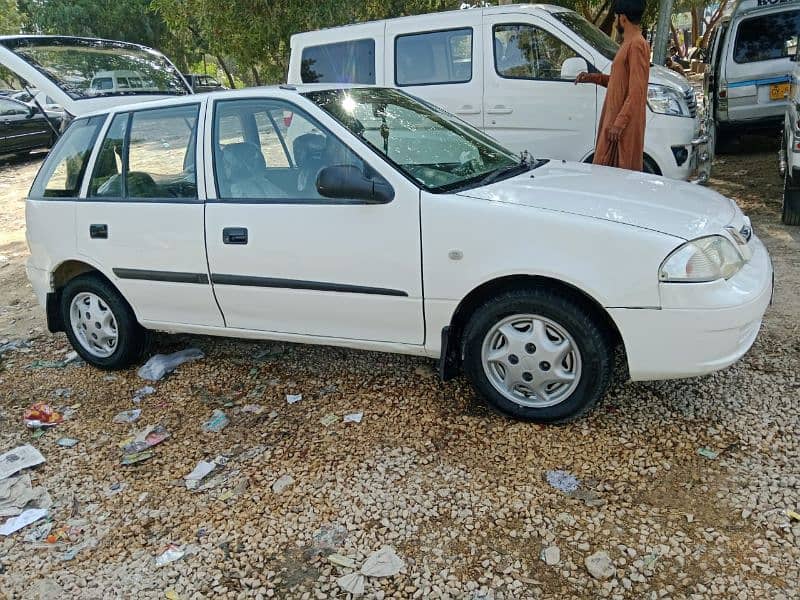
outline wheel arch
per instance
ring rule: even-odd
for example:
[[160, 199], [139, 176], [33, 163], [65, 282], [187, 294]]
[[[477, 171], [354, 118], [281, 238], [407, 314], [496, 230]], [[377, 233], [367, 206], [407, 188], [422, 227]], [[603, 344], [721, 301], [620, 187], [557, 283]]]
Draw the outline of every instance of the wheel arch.
[[461, 341], [465, 326], [478, 307], [491, 298], [509, 291], [534, 287], [544, 287], [562, 294], [581, 304], [595, 316], [608, 337], [611, 347], [620, 347], [624, 350], [624, 340], [615, 322], [600, 302], [583, 290], [574, 285], [552, 277], [536, 275], [507, 275], [487, 281], [474, 288], [461, 300], [453, 313], [449, 324], [442, 333], [442, 343], [439, 368], [441, 378], [445, 380], [452, 379], [460, 372], [461, 362]]
[[53, 333], [65, 331], [65, 324], [62, 317], [61, 305], [63, 288], [76, 277], [88, 274], [93, 274], [105, 281], [116, 290], [130, 307], [130, 304], [112, 280], [98, 267], [83, 259], [66, 259], [57, 265], [51, 272], [51, 285], [52, 291], [47, 293], [46, 302], [46, 316], [48, 330]]
[[[654, 174], [659, 176], [664, 175], [662, 171], [656, 160], [650, 155], [646, 152], [643, 152], [643, 159], [646, 167], [649, 163], [649, 165]], [[587, 163], [592, 163], [594, 156], [594, 150], [588, 155], [586, 156], [582, 162]]]

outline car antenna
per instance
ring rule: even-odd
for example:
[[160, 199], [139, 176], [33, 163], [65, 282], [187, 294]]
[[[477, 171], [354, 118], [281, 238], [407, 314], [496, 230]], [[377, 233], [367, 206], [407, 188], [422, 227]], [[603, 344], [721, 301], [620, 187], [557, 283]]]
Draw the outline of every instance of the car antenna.
[[32, 93], [27, 84], [23, 84], [25, 91], [31, 96], [31, 100], [36, 107], [39, 111], [45, 118], [50, 128], [53, 132], [58, 140], [61, 136], [61, 134], [55, 126], [46, 112], [39, 103], [34, 93]]

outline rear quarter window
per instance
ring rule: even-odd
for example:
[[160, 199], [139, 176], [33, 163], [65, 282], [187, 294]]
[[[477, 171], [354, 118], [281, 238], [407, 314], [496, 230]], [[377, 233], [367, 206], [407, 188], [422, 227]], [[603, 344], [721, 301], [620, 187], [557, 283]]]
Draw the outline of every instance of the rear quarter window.
[[46, 198], [50, 197], [65, 198], [73, 198], [78, 196], [88, 160], [100, 129], [105, 121], [106, 115], [77, 119], [73, 121], [51, 151], [35, 179], [29, 194], [31, 198]]
[[351, 41], [341, 42], [307, 47], [303, 49], [301, 57], [301, 82], [306, 83], [344, 83], [375, 84], [375, 41], [371, 38]]

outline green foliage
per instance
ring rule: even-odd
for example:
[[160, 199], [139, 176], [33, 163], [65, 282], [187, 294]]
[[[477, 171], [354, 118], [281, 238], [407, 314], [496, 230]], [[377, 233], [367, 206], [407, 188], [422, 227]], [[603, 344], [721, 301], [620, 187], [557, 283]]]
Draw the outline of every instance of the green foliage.
[[0, 0], [0, 35], [15, 34], [19, 34], [23, 21], [22, 16], [18, 8], [17, 0]]

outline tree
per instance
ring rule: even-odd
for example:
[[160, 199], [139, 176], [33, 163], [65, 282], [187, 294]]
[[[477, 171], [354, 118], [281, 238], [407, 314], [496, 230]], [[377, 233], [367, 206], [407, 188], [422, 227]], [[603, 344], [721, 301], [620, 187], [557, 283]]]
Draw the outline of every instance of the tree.
[[18, 34], [21, 29], [23, 21], [22, 16], [18, 8], [17, 0], [0, 0], [0, 34], [4, 35], [9, 34]]

